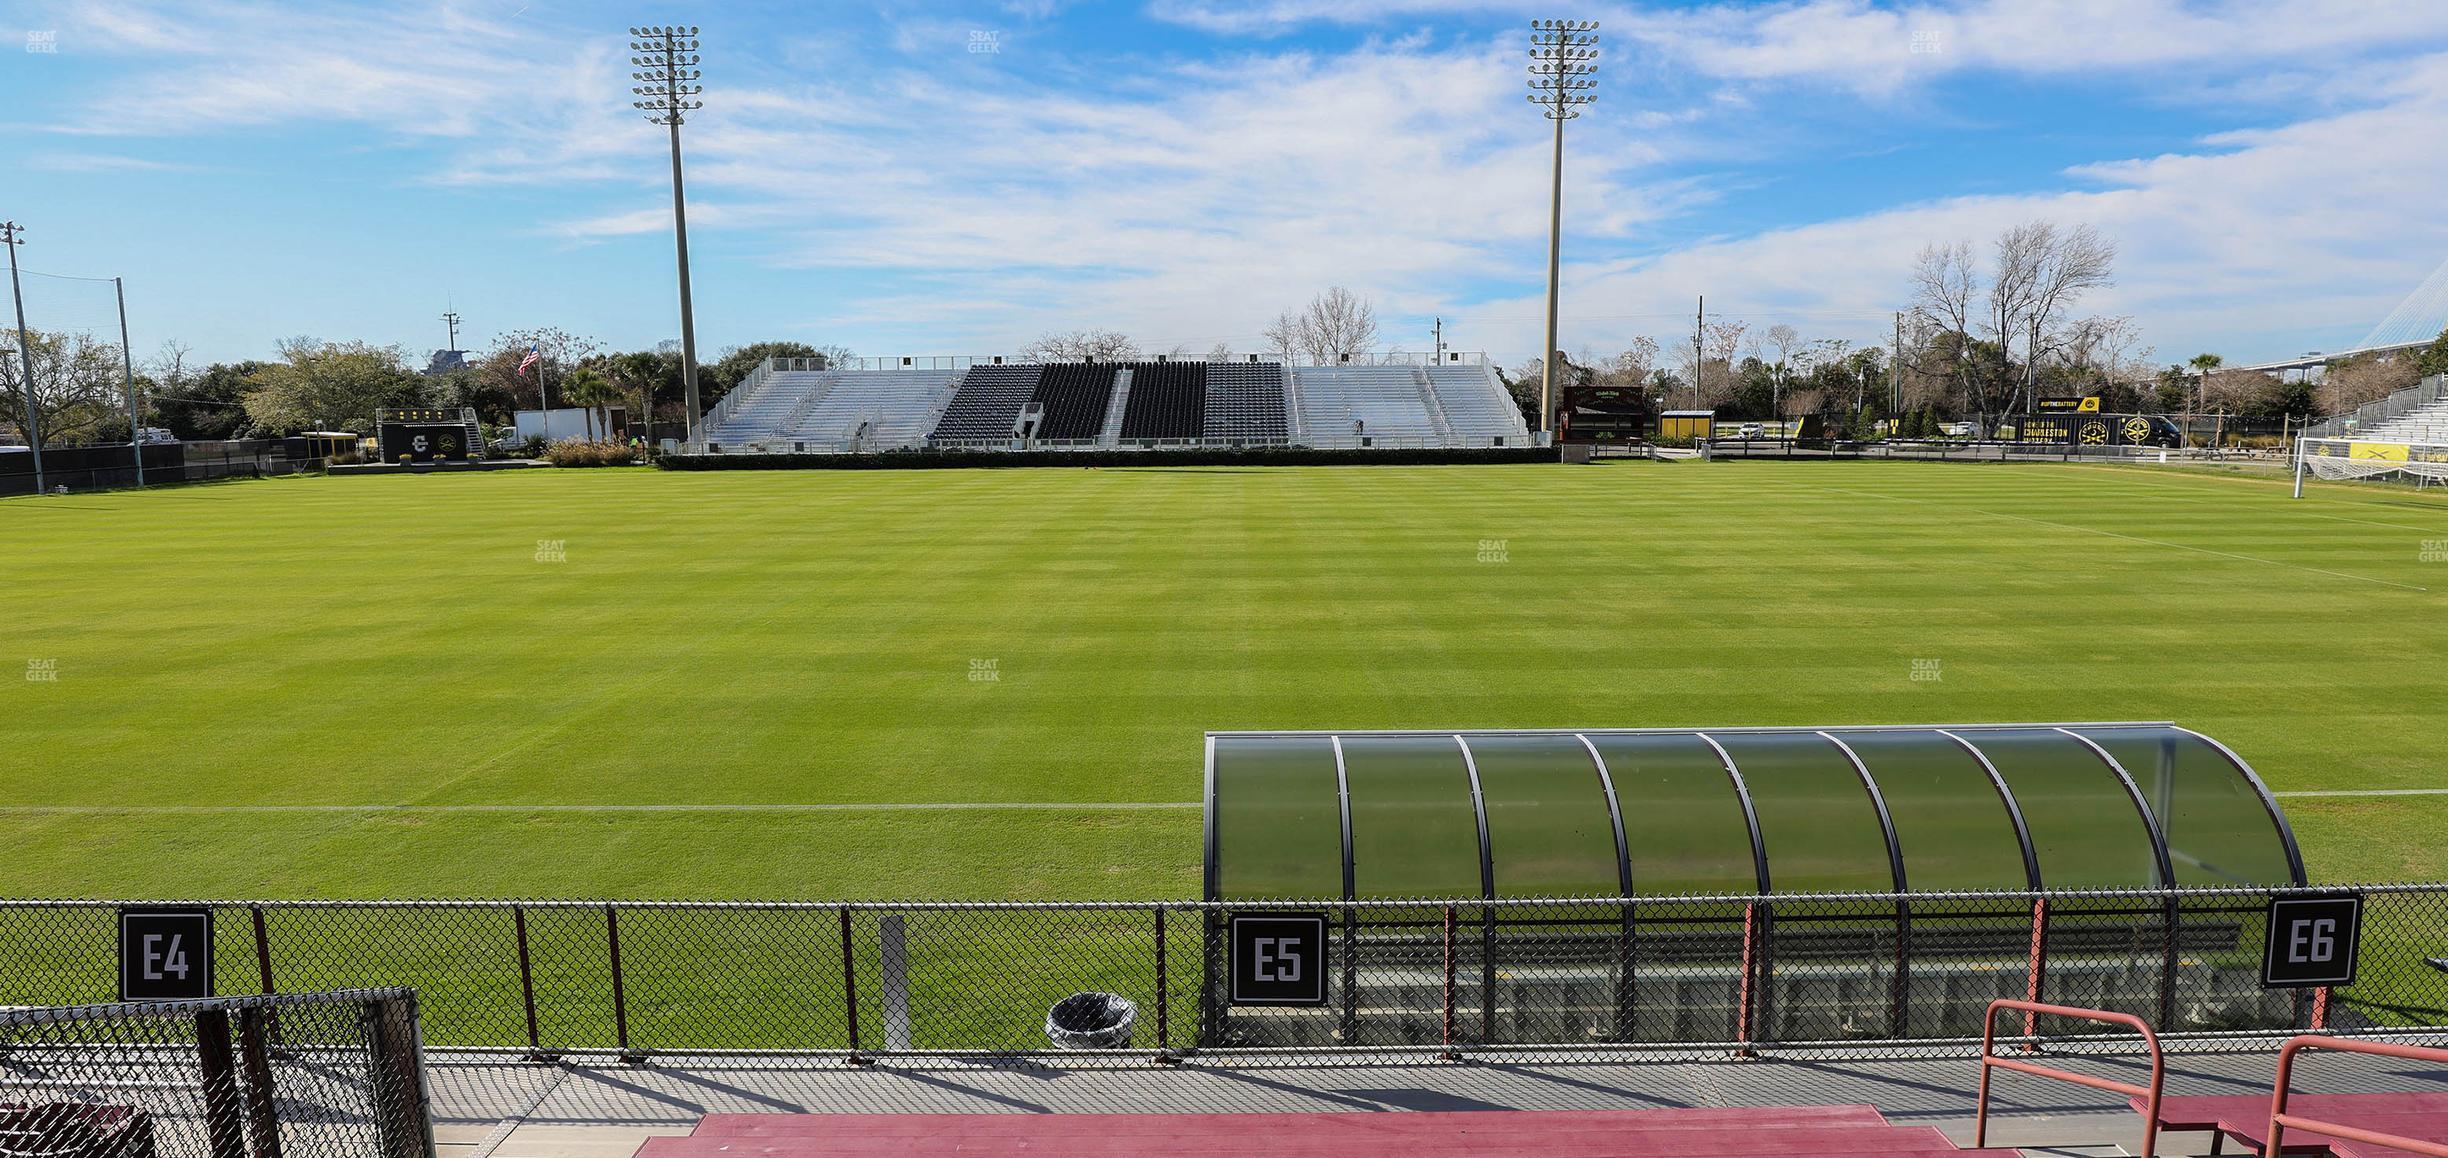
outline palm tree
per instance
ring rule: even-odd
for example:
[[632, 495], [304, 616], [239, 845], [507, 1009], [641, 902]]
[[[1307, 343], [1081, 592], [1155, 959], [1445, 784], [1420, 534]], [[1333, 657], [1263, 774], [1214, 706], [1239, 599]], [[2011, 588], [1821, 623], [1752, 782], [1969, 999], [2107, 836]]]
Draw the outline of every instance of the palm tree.
[[617, 383], [623, 384], [638, 396], [639, 406], [633, 429], [647, 442], [652, 442], [652, 397], [656, 384], [666, 377], [667, 361], [662, 355], [652, 351], [638, 351], [615, 356], [609, 363], [611, 374]]
[[585, 408], [585, 419], [588, 441], [595, 440], [594, 417], [597, 407], [619, 396], [615, 387], [599, 373], [592, 369], [582, 367], [568, 373], [563, 380], [563, 396], [566, 401]]
[[2223, 359], [2219, 354], [2205, 352], [2190, 359], [2188, 363], [2197, 373], [2196, 387], [2191, 404], [2188, 410], [2185, 434], [2188, 442], [2190, 437], [2190, 420], [2206, 399], [2208, 375], [2223, 365]]

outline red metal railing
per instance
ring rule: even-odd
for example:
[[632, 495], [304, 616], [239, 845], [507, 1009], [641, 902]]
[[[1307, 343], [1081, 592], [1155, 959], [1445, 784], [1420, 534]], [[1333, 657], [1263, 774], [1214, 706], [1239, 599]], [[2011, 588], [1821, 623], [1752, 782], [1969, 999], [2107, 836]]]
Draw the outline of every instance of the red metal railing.
[[[1992, 1000], [1985, 1013], [1978, 1098], [1976, 1106], [1975, 1149], [1986, 1146], [1987, 1102], [1993, 1069], [2001, 1068], [2145, 1099], [2145, 1121], [2139, 1158], [2153, 1158], [2160, 1119], [2160, 1107], [2165, 1075], [2164, 1059], [2156, 1034], [2143, 1019], [2123, 1013], [2008, 999]], [[2145, 1087], [2066, 1070], [2054, 1069], [2026, 1060], [1994, 1056], [1995, 1019], [2001, 1009], [2014, 1009], [2030, 1015], [2050, 1015], [2132, 1027], [2139, 1032], [2148, 1048], [2151, 1064], [2149, 1084]]]
[[2448, 1158], [2448, 1144], [2384, 1133], [2287, 1113], [2294, 1055], [2303, 1049], [2319, 1049], [2448, 1064], [2448, 1049], [2428, 1048], [2381, 1042], [2343, 1039], [2319, 1035], [2304, 1035], [2291, 1038], [2279, 1051], [2264, 1152], [2265, 1158], [2276, 1158], [2281, 1152], [2283, 1130], [2290, 1128], [2334, 1138], [2405, 1150], [2413, 1153]]

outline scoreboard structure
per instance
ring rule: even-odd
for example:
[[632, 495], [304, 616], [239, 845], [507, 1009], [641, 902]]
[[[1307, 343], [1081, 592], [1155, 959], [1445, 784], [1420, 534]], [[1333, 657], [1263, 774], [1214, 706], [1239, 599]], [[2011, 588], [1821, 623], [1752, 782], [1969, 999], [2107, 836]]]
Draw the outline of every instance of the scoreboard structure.
[[1558, 441], [1609, 444], [1631, 444], [1643, 441], [1651, 430], [1652, 410], [1642, 388], [1635, 386], [1568, 386], [1562, 390], [1562, 403], [1558, 415]]
[[482, 456], [481, 432], [474, 408], [457, 408], [385, 408], [378, 411], [377, 440], [381, 457], [384, 462], [465, 461]]

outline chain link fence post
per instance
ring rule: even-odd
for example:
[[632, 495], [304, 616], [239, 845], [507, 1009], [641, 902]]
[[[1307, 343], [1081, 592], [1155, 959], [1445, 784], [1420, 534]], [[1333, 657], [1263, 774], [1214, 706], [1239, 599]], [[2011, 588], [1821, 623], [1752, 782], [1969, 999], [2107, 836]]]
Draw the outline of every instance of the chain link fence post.
[[526, 905], [515, 905], [512, 910], [527, 1042], [532, 1060], [545, 1060], [540, 1046], [540, 1030], [534, 988], [534, 976], [529, 936]]
[[254, 1150], [254, 1158], [280, 1158], [281, 1140], [275, 1084], [270, 1061], [268, 1023], [270, 1010], [259, 1006], [250, 1006], [239, 1010], [239, 1053], [249, 1136]]

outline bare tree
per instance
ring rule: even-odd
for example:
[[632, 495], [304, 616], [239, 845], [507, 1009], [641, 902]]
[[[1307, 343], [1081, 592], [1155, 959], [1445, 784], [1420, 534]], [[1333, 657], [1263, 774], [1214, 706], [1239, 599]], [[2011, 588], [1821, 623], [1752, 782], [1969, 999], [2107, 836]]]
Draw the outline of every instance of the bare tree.
[[1732, 394], [1734, 385], [1733, 365], [1735, 356], [1742, 346], [1749, 324], [1735, 319], [1708, 323], [1704, 329], [1704, 350], [1707, 364], [1717, 369], [1713, 386], [1703, 391], [1703, 397], [1708, 404], [1722, 401]]
[[2203, 388], [2203, 397], [2206, 408], [2217, 414], [2224, 416], [2246, 411], [2268, 394], [2276, 379], [2268, 374], [2243, 370], [2213, 370]]
[[[1927, 245], [1918, 256], [1912, 273], [1913, 313], [1954, 336], [1951, 353], [1956, 380], [1964, 399], [1988, 425], [1994, 416], [2012, 409], [2019, 395], [2034, 385], [2040, 358], [2074, 336], [2060, 331], [2064, 315], [2089, 291], [2111, 284], [2116, 248], [2087, 224], [2063, 231], [2050, 221], [2040, 220], [2009, 227], [1994, 242], [1995, 270], [1984, 282], [1969, 242]], [[2023, 373], [2019, 382], [2011, 372], [2017, 342], [2023, 347]], [[1978, 345], [1975, 337], [1986, 337], [1994, 346]]]
[[2322, 410], [2331, 414], [2341, 414], [2417, 384], [2418, 372], [2411, 357], [2385, 359], [2365, 355], [2338, 362], [2328, 367], [2318, 394]]
[[1623, 351], [1611, 356], [1601, 357], [1585, 354], [1583, 361], [1595, 369], [1598, 384], [1615, 386], [1637, 386], [1648, 382], [1657, 367], [1660, 348], [1655, 339], [1644, 336], [1635, 338]]
[[2132, 316], [2087, 317], [2068, 324], [2059, 331], [2053, 347], [2055, 362], [2073, 376], [2102, 384], [2131, 384], [2150, 375], [2155, 350], [2138, 346], [2141, 336]]
[[1262, 333], [1273, 350], [1287, 362], [1303, 347], [1300, 315], [1287, 310], [1266, 326]]
[[1945, 245], [1933, 243], [1924, 247], [1917, 257], [1911, 276], [1914, 316], [1929, 328], [1956, 335], [1949, 367], [1961, 396], [1978, 408], [1978, 392], [1975, 387], [1968, 338], [1981, 283], [1969, 241], [1960, 241]]
[[[2111, 285], [2116, 248], [2087, 224], [2060, 233], [2051, 222], [2039, 221], [2019, 228], [2036, 248], [2027, 274], [2017, 274], [2022, 286], [2020, 326], [2025, 340], [2026, 389], [2036, 384], [2037, 367], [2050, 344], [2063, 341], [2058, 329], [2063, 314], [2088, 291]], [[2011, 334], [2000, 334], [2001, 348], [2011, 348]]]
[[1705, 349], [1696, 336], [1678, 338], [1671, 348], [1671, 353], [1680, 367], [1683, 383], [1693, 391], [1692, 406], [1698, 406], [1704, 389]]
[[1763, 334], [1768, 348], [1774, 351], [1776, 364], [1781, 370], [1790, 365], [1803, 347], [1803, 339], [1799, 330], [1790, 324], [1779, 323], [1769, 327]]
[[1116, 331], [1097, 329], [1085, 329], [1043, 335], [1021, 349], [1020, 356], [1039, 361], [1124, 361], [1136, 359], [1140, 353], [1138, 345], [1130, 338]]
[[[1298, 349], [1320, 364], [1332, 364], [1367, 352], [1376, 339], [1378, 328], [1372, 304], [1343, 287], [1336, 286], [1313, 298], [1301, 312], [1283, 314], [1268, 331], [1269, 340]], [[1289, 334], [1278, 334], [1278, 328], [1289, 325]]]
[[1938, 349], [1943, 331], [1934, 318], [1916, 310], [1904, 317], [1898, 383], [1904, 411], [1934, 411], [1947, 407], [1957, 384], [1958, 369], [1953, 359], [1932, 356]]
[[1219, 340], [1210, 349], [1207, 355], [1207, 360], [1211, 362], [1222, 362], [1232, 360], [1235, 355], [1230, 343], [1226, 341]]

